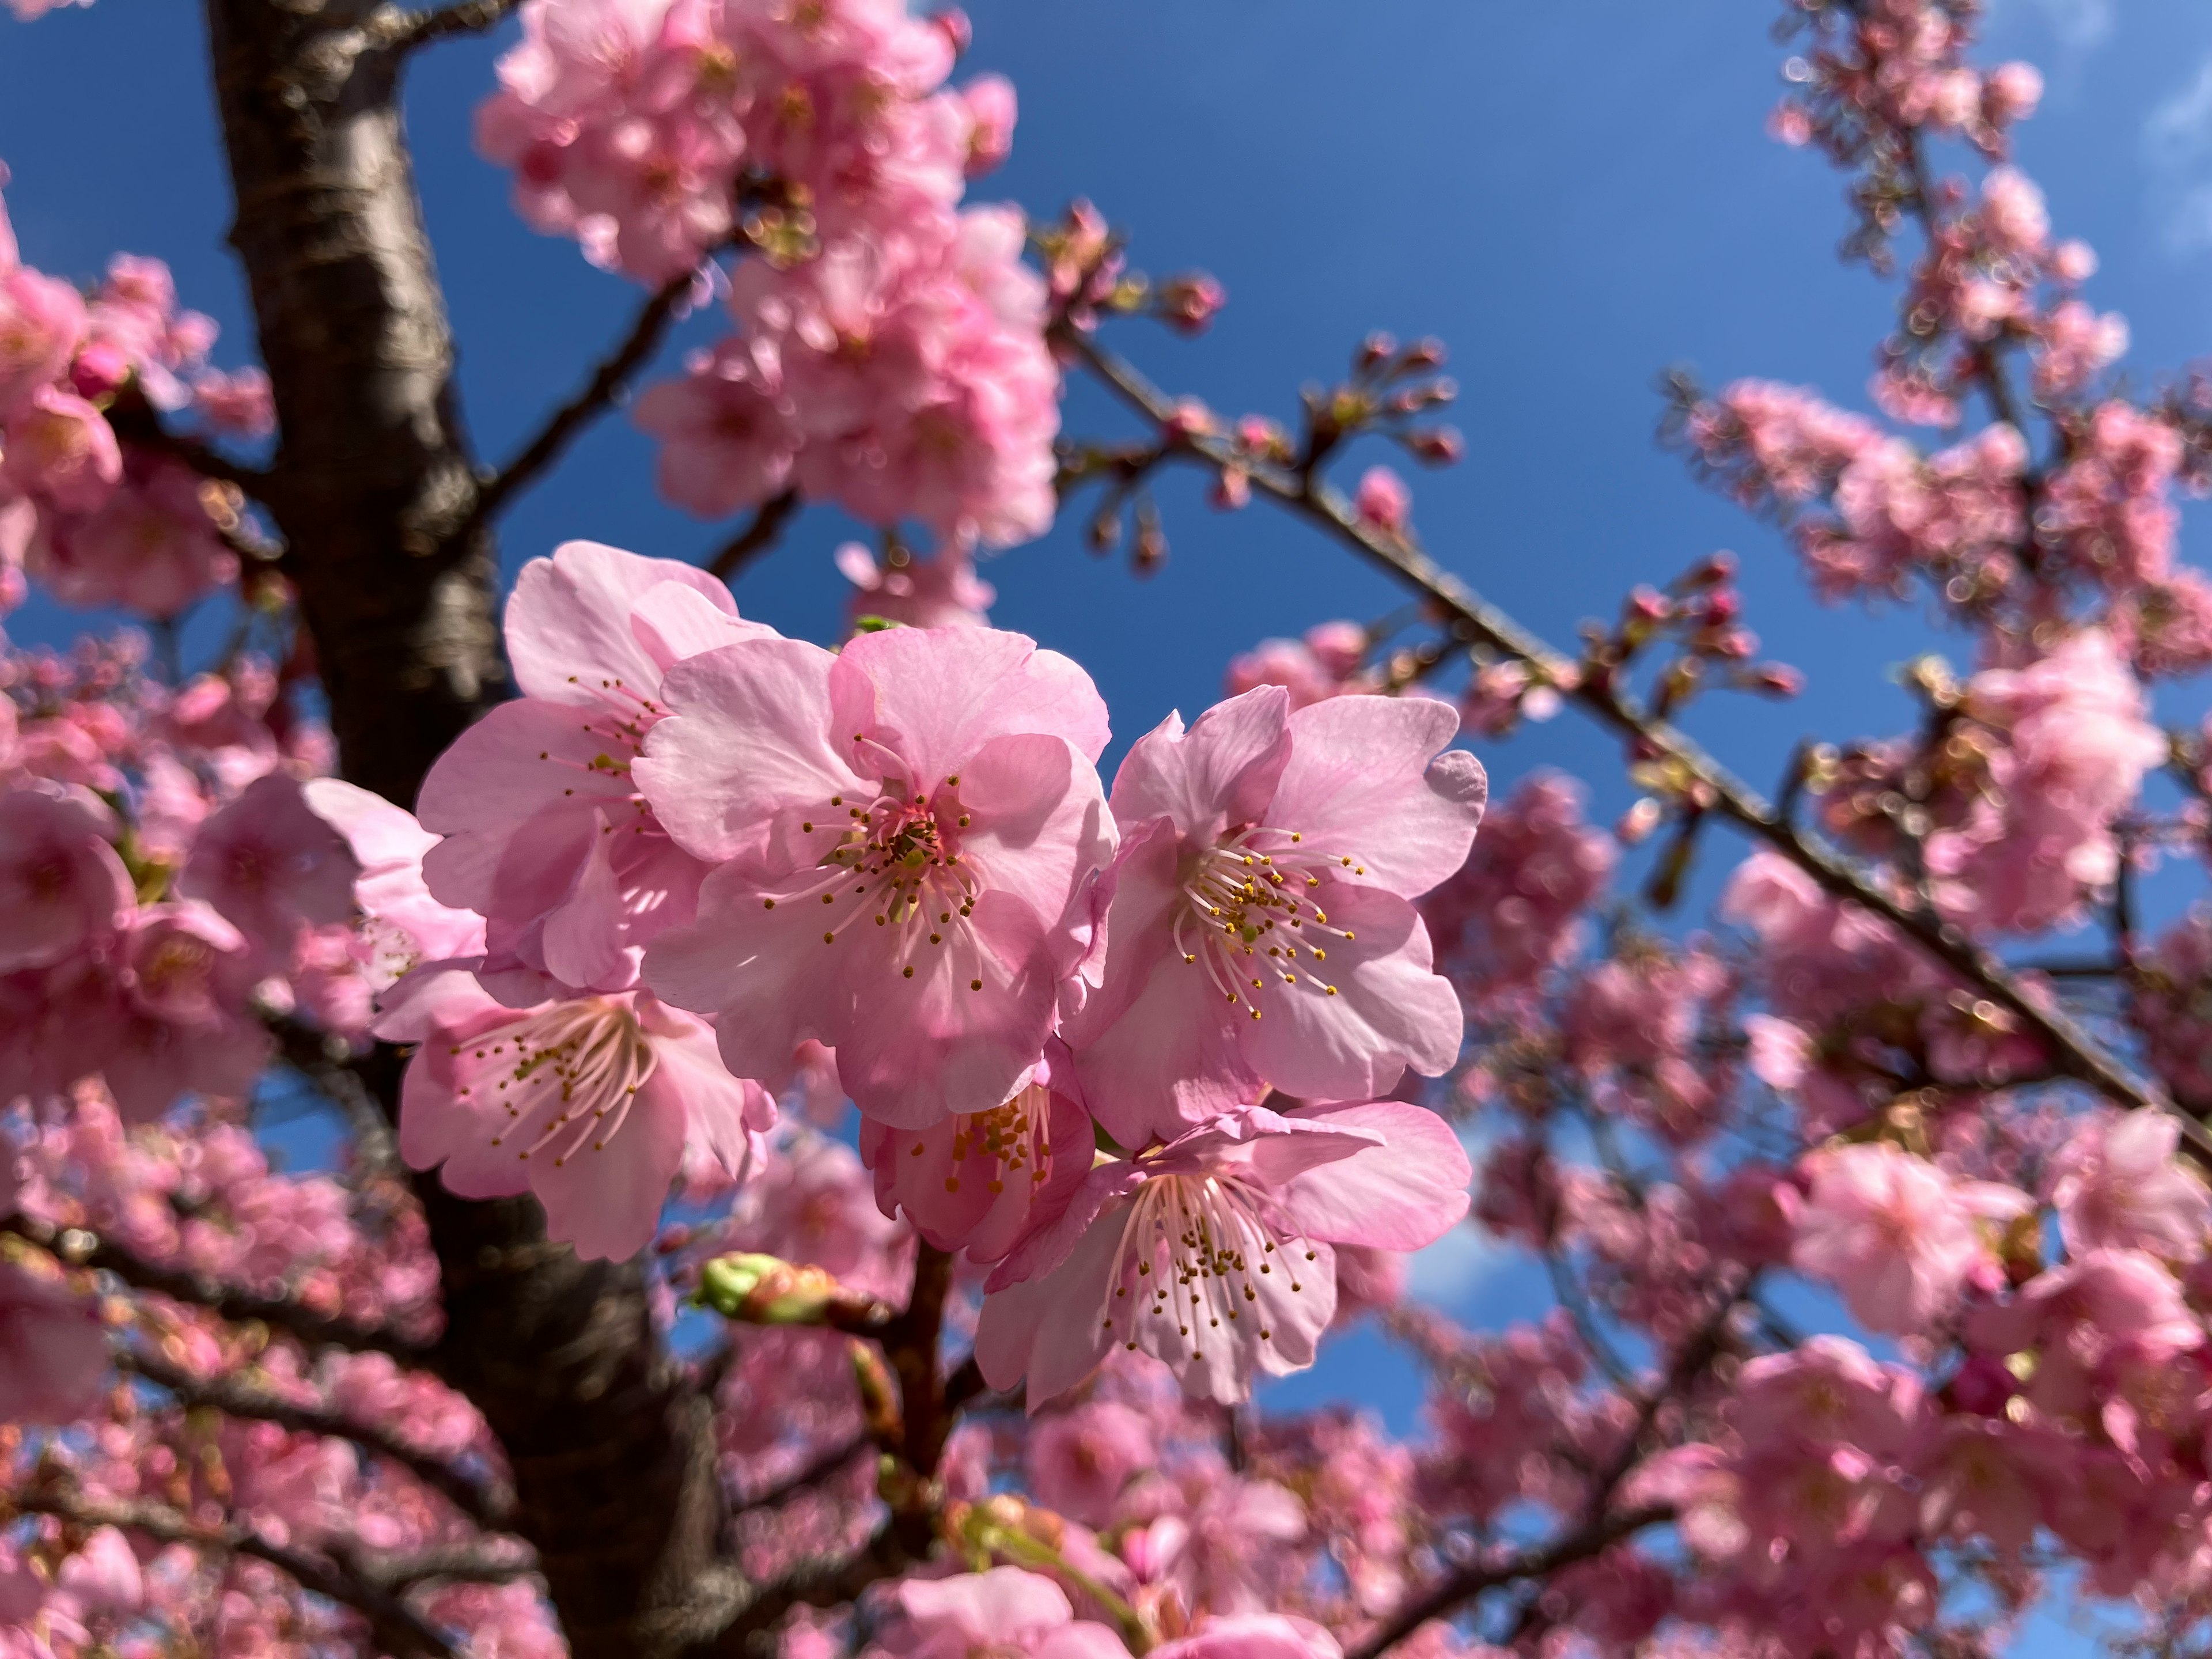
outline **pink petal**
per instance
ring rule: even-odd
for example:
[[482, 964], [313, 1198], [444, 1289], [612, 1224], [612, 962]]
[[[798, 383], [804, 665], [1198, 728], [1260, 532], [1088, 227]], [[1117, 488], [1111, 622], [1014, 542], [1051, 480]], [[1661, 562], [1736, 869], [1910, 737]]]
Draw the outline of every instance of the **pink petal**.
[[1131, 822], [1166, 815], [1183, 835], [1204, 843], [1217, 841], [1230, 826], [1258, 821], [1275, 793], [1292, 752], [1289, 696], [1282, 687], [1269, 685], [1255, 689], [1207, 709], [1187, 732], [1176, 714], [1137, 741], [1116, 772], [1112, 797], [1116, 816]]
[[602, 702], [607, 686], [616, 680], [641, 696], [651, 696], [659, 684], [661, 665], [631, 632], [631, 608], [653, 587], [671, 581], [691, 589], [733, 619], [737, 610], [720, 580], [682, 562], [648, 558], [589, 541], [573, 541], [560, 546], [550, 559], [532, 560], [523, 568], [506, 611], [506, 637], [516, 683], [526, 696], [572, 705]]
[[1454, 707], [1433, 699], [1347, 696], [1313, 704], [1289, 716], [1293, 749], [1266, 817], [1270, 824], [1301, 832], [1310, 842], [1365, 866], [1365, 880], [1408, 898], [1419, 896], [1455, 873], [1465, 862], [1486, 802], [1487, 781], [1480, 763], [1464, 751], [1446, 750], [1459, 728]]
[[1304, 1121], [1372, 1131], [1382, 1136], [1382, 1143], [1296, 1176], [1280, 1193], [1284, 1208], [1309, 1238], [1402, 1251], [1417, 1249], [1435, 1242], [1468, 1213], [1472, 1168], [1457, 1137], [1437, 1115], [1408, 1103], [1387, 1102], [1303, 1111], [1296, 1115]]

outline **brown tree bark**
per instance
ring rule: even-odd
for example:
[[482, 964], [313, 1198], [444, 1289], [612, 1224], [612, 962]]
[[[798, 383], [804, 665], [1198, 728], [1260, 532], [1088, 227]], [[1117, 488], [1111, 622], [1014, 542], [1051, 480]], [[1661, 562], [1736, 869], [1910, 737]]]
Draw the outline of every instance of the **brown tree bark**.
[[[497, 696], [504, 679], [493, 611], [496, 561], [483, 532], [449, 544], [476, 505], [479, 477], [458, 410], [453, 342], [413, 179], [398, 95], [399, 60], [378, 40], [394, 13], [362, 0], [205, 0], [214, 72], [238, 211], [230, 238], [244, 264], [283, 434], [262, 497], [283, 534], [348, 779], [410, 805], [430, 761]], [[639, 1267], [582, 1261], [546, 1240], [534, 1201], [464, 1202], [428, 1180], [418, 1184], [443, 1272], [447, 1329], [436, 1358], [440, 1370], [482, 1409], [512, 1461], [518, 1530], [533, 1544], [577, 1659], [629, 1659], [668, 1650], [687, 1623], [723, 1529], [708, 1406], [654, 1330]], [[399, 1059], [387, 1049], [362, 1068], [388, 1109], [397, 1105]]]

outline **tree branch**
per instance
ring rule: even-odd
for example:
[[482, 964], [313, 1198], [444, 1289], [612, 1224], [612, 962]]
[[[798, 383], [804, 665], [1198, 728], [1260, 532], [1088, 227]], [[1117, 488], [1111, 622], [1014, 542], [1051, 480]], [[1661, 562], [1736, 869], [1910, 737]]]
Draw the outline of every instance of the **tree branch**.
[[474, 533], [491, 523], [513, 498], [552, 465], [582, 431], [620, 399], [631, 377], [658, 351], [680, 307], [693, 289], [695, 276], [689, 270], [659, 287], [641, 307], [624, 337], [597, 365], [583, 387], [552, 413], [542, 428], [508, 461], [482, 483], [471, 507], [444, 538], [447, 546], [465, 545]]
[[425, 1653], [435, 1659], [455, 1659], [455, 1649], [440, 1632], [389, 1591], [356, 1575], [332, 1560], [274, 1543], [242, 1524], [203, 1525], [164, 1505], [149, 1502], [100, 1501], [52, 1491], [0, 1492], [0, 1509], [52, 1516], [86, 1528], [109, 1526], [140, 1532], [162, 1543], [181, 1543], [196, 1548], [260, 1559], [284, 1572], [304, 1589], [353, 1608], [368, 1620], [379, 1642], [398, 1653]]
[[1543, 1578], [1565, 1567], [1596, 1556], [1644, 1528], [1673, 1520], [1672, 1507], [1656, 1504], [1603, 1516], [1551, 1543], [1488, 1565], [1469, 1564], [1402, 1605], [1376, 1631], [1346, 1653], [1346, 1659], [1376, 1659], [1430, 1620], [1450, 1614], [1469, 1601], [1488, 1590], [1525, 1579]]
[[70, 1266], [109, 1273], [131, 1286], [198, 1306], [234, 1322], [260, 1322], [281, 1330], [310, 1346], [333, 1346], [357, 1352], [380, 1352], [413, 1365], [425, 1364], [430, 1346], [386, 1327], [366, 1325], [338, 1316], [320, 1314], [289, 1298], [262, 1296], [187, 1270], [156, 1264], [81, 1228], [65, 1228], [58, 1233], [21, 1217], [0, 1221], [0, 1234], [12, 1235], [52, 1253]]
[[172, 431], [162, 424], [157, 413], [135, 389], [120, 397], [108, 410], [108, 418], [119, 441], [168, 456], [204, 477], [229, 484], [257, 500], [264, 497], [270, 483], [270, 474], [258, 468], [228, 459], [197, 437]]
[[521, 0], [463, 0], [459, 3], [434, 10], [402, 11], [391, 7], [379, 12], [366, 27], [367, 43], [371, 48], [404, 53], [442, 38], [483, 33], [492, 28], [519, 7]]
[[136, 1374], [171, 1394], [187, 1407], [210, 1407], [234, 1417], [272, 1422], [289, 1429], [348, 1440], [400, 1467], [449, 1499], [461, 1512], [487, 1528], [496, 1528], [509, 1516], [514, 1496], [500, 1483], [479, 1480], [431, 1453], [410, 1446], [382, 1429], [362, 1424], [338, 1411], [289, 1401], [273, 1391], [231, 1377], [200, 1378], [155, 1353], [123, 1349], [114, 1355], [118, 1369]]
[[[1393, 536], [1363, 523], [1338, 491], [1319, 479], [1255, 461], [1216, 435], [1179, 435], [1169, 453], [1214, 467], [1234, 466], [1248, 475], [1251, 487], [1337, 538], [1383, 571], [1423, 594], [1463, 644], [1482, 644], [1517, 661], [1656, 759], [1664, 760], [1708, 800], [1705, 811], [1719, 813], [1776, 850], [1831, 894], [1875, 915], [2016, 1018], [2052, 1051], [2058, 1070], [2129, 1107], [2166, 1111], [2179, 1121], [2183, 1140], [2199, 1161], [2212, 1164], [2212, 1133], [2155, 1087], [2133, 1075], [2064, 1011], [2039, 1005], [2021, 978], [1954, 925], [1920, 908], [1906, 908], [1852, 864], [1778, 814], [1765, 799], [1672, 724], [1649, 715], [1632, 695], [1609, 676], [1583, 675], [1573, 663], [1430, 558], [1409, 537]], [[1170, 432], [1176, 403], [1133, 367], [1079, 331], [1061, 326], [1054, 336], [1129, 406]]]
[[872, 1447], [872, 1437], [864, 1432], [817, 1455], [798, 1472], [754, 1496], [744, 1498], [734, 1506], [739, 1512], [776, 1507], [804, 1491], [834, 1476], [851, 1462], [855, 1455]]
[[795, 486], [761, 505], [750, 523], [710, 556], [704, 567], [711, 574], [726, 582], [733, 579], [750, 560], [774, 545], [781, 532], [803, 503]]

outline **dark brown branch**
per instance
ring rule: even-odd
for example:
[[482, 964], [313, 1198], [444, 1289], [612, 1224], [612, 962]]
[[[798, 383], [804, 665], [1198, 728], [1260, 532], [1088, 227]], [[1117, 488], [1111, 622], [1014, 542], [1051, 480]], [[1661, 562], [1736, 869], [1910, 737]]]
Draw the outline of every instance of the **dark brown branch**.
[[248, 496], [261, 500], [270, 487], [270, 474], [258, 468], [229, 459], [195, 436], [176, 433], [163, 426], [155, 411], [141, 398], [131, 398], [119, 400], [108, 412], [118, 440], [175, 459], [199, 475], [234, 486]]
[[[1920, 908], [1906, 908], [1855, 866], [1781, 816], [1760, 796], [1675, 726], [1648, 715], [1632, 695], [1610, 677], [1580, 674], [1577, 665], [1430, 558], [1410, 538], [1389, 535], [1362, 522], [1340, 495], [1324, 482], [1252, 461], [1220, 437], [1200, 434], [1182, 440], [1182, 454], [1213, 467], [1233, 465], [1247, 473], [1252, 488], [1338, 538], [1372, 563], [1423, 594], [1466, 645], [1480, 644], [1510, 657], [1690, 782], [1706, 798], [1705, 810], [1726, 817], [1804, 871], [1824, 890], [1876, 915], [2010, 1014], [2051, 1050], [2058, 1070], [2129, 1107], [2166, 1110], [2180, 1122], [2183, 1139], [2200, 1162], [2212, 1163], [2212, 1133], [2150, 1084], [2134, 1076], [2064, 1011], [2039, 1006], [2019, 976], [1955, 926]], [[1164, 428], [1174, 413], [1175, 404], [1132, 366], [1078, 331], [1061, 328], [1055, 336], [1123, 401]]]
[[705, 562], [705, 569], [725, 582], [733, 580], [752, 559], [772, 547], [802, 503], [797, 489], [789, 489], [762, 505], [748, 525], [726, 543]]
[[1523, 1580], [1545, 1578], [1564, 1568], [1599, 1555], [1638, 1532], [1674, 1519], [1672, 1507], [1656, 1504], [1605, 1516], [1547, 1545], [1519, 1553], [1503, 1562], [1463, 1566], [1400, 1607], [1379, 1628], [1346, 1654], [1346, 1659], [1376, 1659], [1431, 1620], [1446, 1617], [1486, 1591]]
[[0, 1222], [0, 1233], [11, 1234], [55, 1254], [70, 1265], [108, 1273], [131, 1286], [204, 1309], [233, 1322], [257, 1322], [273, 1327], [310, 1346], [333, 1346], [357, 1352], [381, 1352], [410, 1364], [422, 1364], [430, 1351], [428, 1346], [386, 1327], [368, 1325], [317, 1312], [289, 1298], [259, 1295], [187, 1270], [152, 1262], [82, 1229], [67, 1228], [59, 1233], [20, 1217]]
[[899, 1543], [892, 1522], [886, 1519], [857, 1552], [804, 1559], [781, 1577], [769, 1583], [755, 1583], [731, 1566], [717, 1568], [702, 1576], [692, 1604], [656, 1620], [643, 1633], [657, 1650], [696, 1655], [696, 1659], [763, 1659], [775, 1650], [769, 1633], [793, 1610], [799, 1606], [832, 1607], [852, 1601], [872, 1584], [908, 1569], [915, 1562]]
[[383, 1429], [360, 1423], [339, 1411], [289, 1401], [273, 1392], [233, 1377], [199, 1378], [156, 1353], [125, 1350], [114, 1356], [119, 1370], [135, 1373], [170, 1393], [187, 1407], [210, 1407], [234, 1417], [272, 1422], [291, 1430], [349, 1440], [375, 1455], [395, 1463], [451, 1501], [461, 1512], [487, 1528], [498, 1528], [512, 1510], [514, 1497], [501, 1485], [474, 1477], [434, 1454], [410, 1446]]
[[428, 1582], [503, 1583], [533, 1575], [538, 1569], [534, 1552], [517, 1540], [504, 1537], [493, 1545], [479, 1540], [409, 1553], [348, 1556], [346, 1565], [368, 1583], [399, 1593]]
[[633, 376], [655, 355], [694, 285], [694, 274], [687, 271], [659, 287], [641, 307], [624, 337], [599, 362], [583, 386], [550, 416], [543, 427], [507, 462], [482, 483], [471, 507], [447, 537], [447, 545], [464, 545], [474, 533], [491, 524], [511, 500], [550, 467], [584, 430], [617, 402]]
[[389, 8], [379, 13], [366, 27], [367, 43], [370, 47], [403, 53], [443, 38], [483, 33], [494, 27], [520, 4], [520, 0], [465, 0], [461, 3], [435, 10], [406, 12]]
[[744, 1498], [736, 1506], [741, 1512], [776, 1507], [806, 1490], [833, 1477], [848, 1466], [857, 1455], [872, 1445], [872, 1437], [864, 1432], [816, 1456], [795, 1474], [757, 1494]]
[[203, 1525], [164, 1505], [149, 1502], [102, 1501], [52, 1491], [0, 1492], [0, 1510], [49, 1516], [86, 1528], [109, 1526], [139, 1532], [161, 1543], [179, 1543], [204, 1550], [257, 1559], [279, 1569], [305, 1589], [355, 1609], [367, 1620], [379, 1642], [393, 1652], [428, 1654], [434, 1659], [455, 1659], [455, 1650], [441, 1633], [393, 1594], [327, 1559], [274, 1543], [242, 1524]]

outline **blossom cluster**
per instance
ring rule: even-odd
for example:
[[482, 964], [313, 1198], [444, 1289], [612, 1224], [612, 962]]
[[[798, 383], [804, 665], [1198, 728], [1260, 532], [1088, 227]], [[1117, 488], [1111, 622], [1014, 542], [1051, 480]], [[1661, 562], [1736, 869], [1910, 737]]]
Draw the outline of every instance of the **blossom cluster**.
[[[1449, 705], [1425, 699], [1344, 698], [1296, 710], [1279, 687], [1257, 687], [1184, 726], [1174, 716], [1132, 747], [1108, 793], [1094, 766], [1109, 738], [1104, 705], [1073, 661], [985, 626], [878, 629], [832, 653], [739, 617], [721, 586], [687, 566], [577, 543], [525, 569], [507, 611], [507, 649], [522, 695], [470, 729], [431, 769], [413, 819], [341, 785], [309, 784], [306, 799], [347, 837], [381, 959], [414, 963], [380, 992], [376, 1032], [420, 1045], [402, 1097], [400, 1151], [467, 1197], [532, 1191], [556, 1237], [589, 1255], [629, 1256], [653, 1238], [672, 1182], [708, 1192], [752, 1170], [805, 1044], [827, 1048], [842, 1091], [859, 1105], [879, 1202], [935, 1246], [993, 1266], [976, 1350], [988, 1379], [1048, 1397], [1080, 1382], [1112, 1340], [1153, 1352], [1216, 1399], [1238, 1398], [1254, 1376], [1307, 1364], [1334, 1304], [1330, 1245], [1418, 1249], [1464, 1212], [1466, 1164], [1450, 1132], [1422, 1108], [1382, 1101], [1409, 1068], [1436, 1076], [1457, 1059], [1462, 1017], [1413, 902], [1465, 860], [1486, 793]], [[1354, 1103], [1271, 1108], [1270, 1088], [1298, 1100]]]
[[258, 368], [227, 374], [207, 362], [217, 331], [208, 317], [179, 308], [169, 270], [159, 260], [118, 254], [99, 287], [89, 294], [24, 264], [0, 206], [0, 613], [21, 603], [26, 571], [68, 604], [125, 606], [156, 618], [176, 617], [207, 592], [235, 579], [239, 562], [224, 533], [236, 524], [240, 503], [234, 493], [207, 480], [145, 434], [157, 431], [155, 415], [190, 413], [207, 434], [263, 437], [274, 425], [270, 385]]
[[851, 0], [798, 8], [760, 0], [532, 0], [522, 8], [524, 40], [500, 61], [501, 89], [478, 112], [479, 147], [515, 173], [517, 205], [538, 229], [575, 236], [593, 262], [654, 284], [682, 280], [726, 246], [751, 249], [729, 278], [728, 309], [739, 331], [691, 355], [684, 378], [653, 387], [637, 402], [636, 421], [661, 442], [659, 483], [670, 501], [703, 516], [720, 517], [794, 489], [884, 526], [915, 520], [945, 542], [1001, 545], [1040, 535], [1051, 521], [1060, 379], [1045, 343], [1046, 285], [1022, 263], [1026, 226], [1012, 209], [961, 207], [966, 181], [1006, 157], [1016, 115], [1012, 87], [994, 75], [947, 88], [965, 27], [909, 16], [902, 0]]

